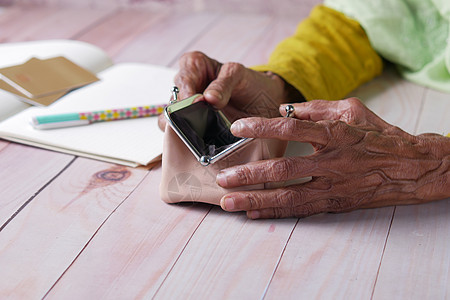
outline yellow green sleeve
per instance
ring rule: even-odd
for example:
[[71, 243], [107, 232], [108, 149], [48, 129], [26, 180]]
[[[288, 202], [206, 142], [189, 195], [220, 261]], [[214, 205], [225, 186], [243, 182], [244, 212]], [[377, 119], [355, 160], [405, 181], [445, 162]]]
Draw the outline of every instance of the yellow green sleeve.
[[279, 44], [271, 55], [267, 64], [251, 68], [258, 71], [271, 71], [277, 74], [303, 94], [306, 100], [320, 99], [333, 100], [344, 98], [349, 92], [380, 74], [382, 70], [382, 61], [379, 55], [373, 50], [365, 33], [358, 22], [347, 17], [343, 14], [320, 4], [314, 8], [309, 17], [300, 23], [294, 35], [286, 39]]

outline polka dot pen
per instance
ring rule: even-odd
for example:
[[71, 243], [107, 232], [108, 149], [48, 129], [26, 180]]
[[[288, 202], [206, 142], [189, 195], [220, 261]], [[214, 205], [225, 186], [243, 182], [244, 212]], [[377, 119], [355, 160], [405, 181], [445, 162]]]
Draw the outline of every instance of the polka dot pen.
[[149, 105], [151, 106], [129, 107], [131, 108], [114, 109], [88, 112], [72, 113], [36, 116], [32, 117], [31, 122], [32, 126], [37, 129], [50, 129], [68, 127], [86, 125], [98, 122], [122, 120], [129, 119], [147, 117], [160, 115], [163, 111], [166, 105]]

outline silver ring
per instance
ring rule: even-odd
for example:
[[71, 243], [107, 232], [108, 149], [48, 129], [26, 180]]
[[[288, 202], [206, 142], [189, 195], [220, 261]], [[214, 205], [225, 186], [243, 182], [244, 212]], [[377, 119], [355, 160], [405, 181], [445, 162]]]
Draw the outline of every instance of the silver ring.
[[292, 117], [295, 109], [293, 105], [290, 104], [286, 106], [285, 109], [286, 113], [285, 117], [290, 118], [288, 117]]

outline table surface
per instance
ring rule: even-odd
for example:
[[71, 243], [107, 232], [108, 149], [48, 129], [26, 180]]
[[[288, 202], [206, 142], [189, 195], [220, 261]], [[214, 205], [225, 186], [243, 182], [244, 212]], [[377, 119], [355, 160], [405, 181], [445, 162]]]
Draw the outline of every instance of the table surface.
[[[450, 299], [450, 200], [445, 200], [424, 205], [362, 210], [341, 214], [324, 214], [302, 219], [266, 220], [249, 221], [243, 213], [226, 213], [218, 207], [202, 204], [169, 205], [162, 202], [158, 194], [161, 171], [160, 165], [151, 169], [131, 168], [35, 148], [0, 140], [0, 298], [23, 299], [98, 299], [171, 298], [217, 299], [226, 298], [249, 299], [312, 299]], [[117, 62], [141, 62], [176, 67], [178, 58], [186, 51], [199, 50], [221, 61], [237, 61], [249, 66], [265, 62], [276, 44], [294, 31], [298, 22], [307, 15], [315, 1], [307, 1], [284, 14], [270, 7], [252, 13], [230, 9], [212, 9], [208, 12], [201, 8], [181, 9], [154, 8], [150, 9], [111, 8], [0, 7], [0, 42], [10, 42], [62, 38], [89, 42], [102, 48]], [[450, 131], [450, 96], [400, 79], [389, 67], [382, 75], [351, 93], [388, 121], [412, 133], [434, 132], [445, 133]], [[120, 180], [113, 176], [116, 171], [127, 175]]]

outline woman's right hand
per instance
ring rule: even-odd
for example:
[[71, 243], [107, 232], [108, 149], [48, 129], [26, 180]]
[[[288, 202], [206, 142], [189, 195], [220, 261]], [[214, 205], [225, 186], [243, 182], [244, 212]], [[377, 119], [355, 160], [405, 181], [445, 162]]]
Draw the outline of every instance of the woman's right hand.
[[[179, 98], [184, 99], [198, 93], [203, 94], [203, 99], [218, 109], [222, 109], [229, 114], [235, 116], [235, 119], [249, 116], [272, 117], [279, 116], [278, 108], [281, 103], [291, 102], [299, 99], [289, 99], [288, 86], [282, 78], [271, 72], [258, 72], [245, 67], [241, 64], [232, 62], [226, 63], [221, 63], [211, 58], [200, 52], [191, 52], [183, 55], [179, 61], [180, 68], [175, 78], [175, 83], [179, 89]], [[164, 130], [165, 124], [165, 119], [160, 115], [159, 122], [160, 128]]]

